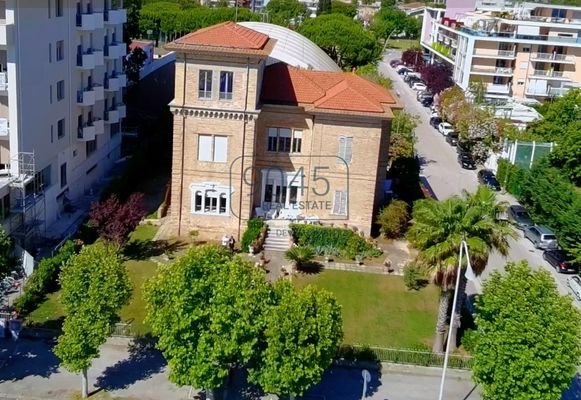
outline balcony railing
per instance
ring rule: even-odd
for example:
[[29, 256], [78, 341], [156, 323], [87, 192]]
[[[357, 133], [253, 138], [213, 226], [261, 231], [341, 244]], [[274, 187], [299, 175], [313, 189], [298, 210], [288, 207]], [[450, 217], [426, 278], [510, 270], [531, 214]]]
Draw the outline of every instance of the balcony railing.
[[494, 84], [490, 83], [486, 85], [487, 92], [492, 93], [509, 94], [510, 88], [510, 86], [506, 84]]
[[94, 140], [96, 132], [94, 124], [90, 120], [89, 122], [82, 124], [78, 129], [77, 138], [83, 141], [87, 141]]
[[490, 74], [497, 75], [512, 75], [513, 71], [512, 68], [500, 67], [493, 68], [473, 67], [471, 71], [471, 72], [476, 73]]
[[514, 51], [506, 50], [489, 50], [487, 51], [483, 49], [476, 49], [474, 55], [477, 56], [481, 56], [483, 57], [488, 56], [492, 58], [505, 57], [509, 58], [513, 58], [515, 57], [515, 53]]
[[531, 76], [541, 77], [562, 78], [566, 78], [563, 71], [545, 70], [534, 70]]
[[551, 87], [541, 90], [536, 90], [535, 88], [527, 89], [525, 92], [526, 95], [533, 96], [540, 96], [544, 97], [555, 96], [555, 97], [564, 95], [568, 90], [571, 90], [568, 88], [564, 88]]
[[7, 91], [8, 87], [8, 81], [7, 83], [8, 75], [6, 72], [1, 72], [0, 75], [0, 92], [4, 92]]
[[95, 57], [94, 57], [92, 49], [88, 48], [90, 49], [87, 49], [77, 53], [77, 66], [83, 68], [87, 69], [91, 69], [95, 67]]
[[95, 94], [90, 86], [81, 90], [77, 91], [77, 103], [82, 106], [92, 106], [96, 103]]
[[9, 134], [9, 120], [5, 118], [0, 118], [0, 135], [1, 137], [10, 135]]
[[570, 55], [557, 54], [547, 53], [532, 53], [531, 55], [531, 59], [546, 62], [566, 62], [575, 63], [575, 57]]
[[455, 57], [451, 50], [452, 49], [441, 43], [435, 42], [434, 41], [431, 45], [432, 48], [443, 55], [453, 60]]
[[462, 25], [459, 29], [460, 31], [468, 34], [473, 36], [502, 38], [513, 39], [529, 40], [542, 41], [546, 42], [548, 41], [566, 43], [581, 43], [581, 37], [565, 37], [545, 35], [529, 35], [517, 34], [516, 31], [512, 32], [492, 32], [477, 30], [472, 29]]

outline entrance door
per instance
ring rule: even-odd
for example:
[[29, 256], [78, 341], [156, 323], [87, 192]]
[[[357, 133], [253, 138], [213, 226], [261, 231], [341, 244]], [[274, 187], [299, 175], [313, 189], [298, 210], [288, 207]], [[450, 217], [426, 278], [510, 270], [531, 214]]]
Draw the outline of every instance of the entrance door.
[[275, 172], [263, 170], [262, 186], [263, 186], [262, 206], [264, 210], [277, 209], [291, 209], [296, 208], [300, 199], [300, 188], [302, 180], [295, 177], [296, 172], [285, 172], [279, 171]]

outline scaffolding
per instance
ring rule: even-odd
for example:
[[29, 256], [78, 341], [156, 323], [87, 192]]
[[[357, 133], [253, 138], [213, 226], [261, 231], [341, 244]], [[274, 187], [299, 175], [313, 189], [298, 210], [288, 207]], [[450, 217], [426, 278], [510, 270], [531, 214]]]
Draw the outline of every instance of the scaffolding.
[[26, 249], [31, 249], [41, 240], [41, 230], [44, 226], [46, 217], [45, 186], [44, 177], [35, 171], [35, 157], [34, 152], [21, 152], [11, 158], [10, 203], [10, 232], [15, 242], [22, 247]]

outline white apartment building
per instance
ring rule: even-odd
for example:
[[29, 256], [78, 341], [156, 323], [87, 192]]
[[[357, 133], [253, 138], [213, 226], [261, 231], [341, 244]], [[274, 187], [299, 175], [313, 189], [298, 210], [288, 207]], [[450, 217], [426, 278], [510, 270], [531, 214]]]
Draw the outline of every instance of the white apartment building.
[[5, 230], [22, 243], [34, 235], [42, 235], [45, 229], [63, 216], [64, 206], [70, 202], [74, 206], [75, 200], [90, 192], [96, 183], [104, 177], [119, 157], [121, 140], [120, 123], [126, 112], [122, 99], [122, 91], [126, 84], [126, 78], [123, 72], [122, 58], [126, 55], [126, 46], [123, 40], [123, 25], [128, 18], [120, 0], [0, 0], [0, 218]]
[[486, 86], [486, 97], [503, 101], [511, 97], [541, 101], [548, 98], [561, 95], [573, 87], [581, 87], [581, 7], [530, 3], [518, 3], [510, 1], [478, 0], [479, 4], [488, 4], [484, 9], [473, 8], [478, 4], [473, 0], [447, 0], [447, 9], [427, 8], [424, 15], [421, 37], [421, 45], [431, 55], [432, 59], [449, 63], [453, 68], [453, 78], [462, 89], [467, 90], [472, 82], [483, 82]]

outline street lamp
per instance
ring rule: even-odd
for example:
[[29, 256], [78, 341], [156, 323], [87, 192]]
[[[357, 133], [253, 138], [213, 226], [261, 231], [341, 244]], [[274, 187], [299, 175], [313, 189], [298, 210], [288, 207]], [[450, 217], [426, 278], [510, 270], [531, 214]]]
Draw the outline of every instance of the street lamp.
[[459, 259], [458, 263], [456, 281], [455, 285], [453, 302], [452, 307], [452, 316], [450, 322], [450, 327], [448, 333], [446, 348], [445, 353], [444, 362], [441, 381], [438, 400], [443, 400], [443, 394], [449, 356], [449, 352], [451, 343], [451, 335], [450, 333], [454, 327], [455, 321], [454, 315], [457, 306], [458, 294], [463, 257], [464, 253], [466, 255], [467, 265], [467, 272], [468, 270], [472, 271], [468, 250], [467, 243], [463, 240], [461, 241], [459, 252]]

